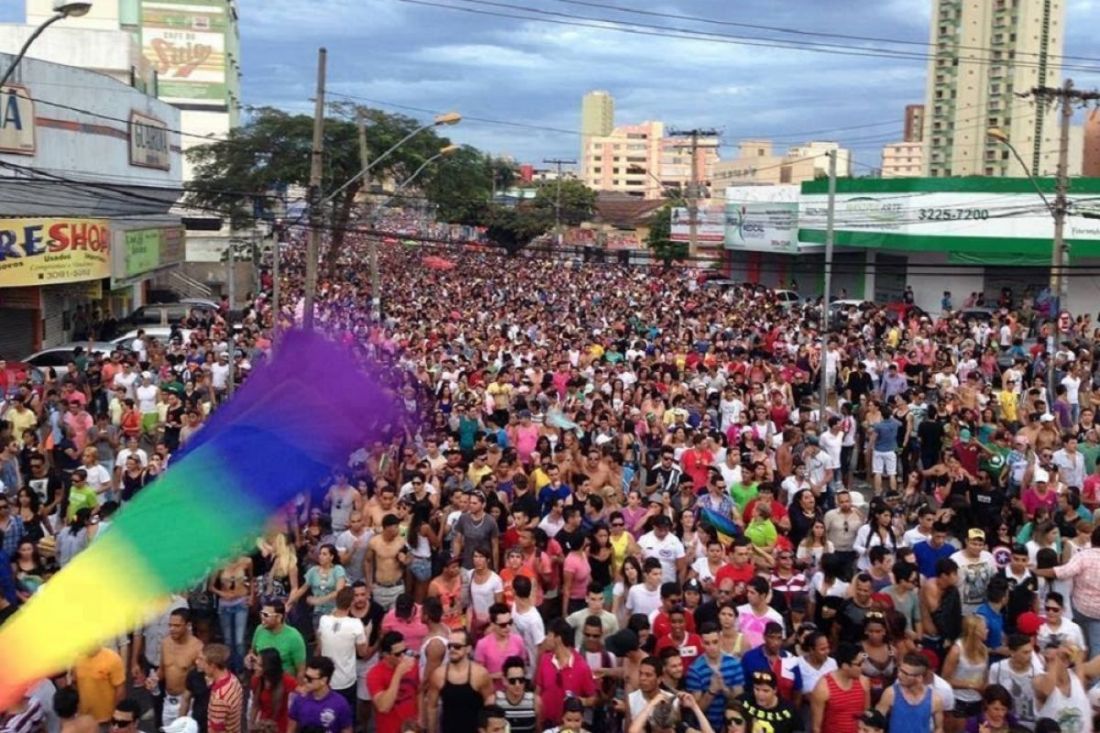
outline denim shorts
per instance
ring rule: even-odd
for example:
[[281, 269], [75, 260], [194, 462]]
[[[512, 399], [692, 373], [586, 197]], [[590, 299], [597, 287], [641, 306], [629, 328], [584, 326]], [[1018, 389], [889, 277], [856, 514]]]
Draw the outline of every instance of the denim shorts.
[[432, 566], [431, 559], [413, 556], [411, 560], [409, 567], [411, 573], [416, 580], [421, 582], [425, 582], [430, 580], [432, 576]]

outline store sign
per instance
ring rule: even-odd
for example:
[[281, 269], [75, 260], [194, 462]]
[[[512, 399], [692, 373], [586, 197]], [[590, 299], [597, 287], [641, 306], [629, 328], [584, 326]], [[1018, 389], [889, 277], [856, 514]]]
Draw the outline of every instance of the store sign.
[[130, 164], [134, 166], [170, 170], [171, 166], [171, 149], [167, 124], [157, 119], [133, 110], [130, 117], [129, 129], [130, 149]]
[[156, 269], [159, 265], [161, 234], [161, 229], [141, 230], [125, 232], [125, 276], [130, 277]]
[[[725, 213], [721, 209], [700, 207], [697, 212], [696, 231], [696, 241], [700, 243], [708, 243], [713, 244], [723, 242], [725, 237]], [[691, 242], [691, 218], [689, 210], [685, 208], [676, 208], [672, 212], [670, 239], [677, 242]]]
[[228, 60], [231, 28], [226, 3], [147, 2], [142, 4], [142, 28], [141, 37], [143, 53], [156, 71], [159, 97], [177, 102], [204, 103], [225, 102], [228, 94]]
[[797, 235], [800, 191], [798, 186], [771, 186], [730, 187], [726, 189], [725, 234], [725, 245], [727, 249], [793, 254], [798, 252]]
[[35, 114], [34, 103], [25, 87], [18, 85], [5, 85], [0, 91], [0, 152], [13, 154], [34, 156], [36, 152], [35, 123]]
[[185, 233], [183, 227], [169, 227], [126, 231], [124, 235], [124, 268], [121, 274], [116, 272], [116, 279], [134, 277], [170, 265], [183, 261]]
[[86, 219], [31, 218], [27, 219], [0, 219], [0, 288], [80, 282], [101, 279], [110, 276], [110, 234], [107, 220]]

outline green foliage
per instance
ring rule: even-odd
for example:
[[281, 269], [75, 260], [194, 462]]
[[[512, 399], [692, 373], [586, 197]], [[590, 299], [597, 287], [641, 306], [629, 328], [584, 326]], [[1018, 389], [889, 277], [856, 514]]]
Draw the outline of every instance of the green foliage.
[[515, 208], [495, 205], [487, 208], [486, 227], [486, 234], [490, 241], [504, 248], [510, 255], [514, 255], [533, 240], [549, 231], [553, 225], [553, 217], [547, 218], [545, 213], [529, 205], [522, 205]]
[[597, 193], [580, 181], [572, 179], [565, 179], [560, 181], [546, 182], [539, 186], [533, 201], [533, 206], [553, 221], [560, 190], [561, 218], [562, 225], [575, 226], [592, 219], [595, 209]]
[[672, 209], [671, 205], [666, 205], [654, 214], [651, 221], [647, 244], [653, 251], [655, 256], [669, 264], [674, 260], [684, 260], [690, 253], [688, 243], [671, 241], [671, 217]]

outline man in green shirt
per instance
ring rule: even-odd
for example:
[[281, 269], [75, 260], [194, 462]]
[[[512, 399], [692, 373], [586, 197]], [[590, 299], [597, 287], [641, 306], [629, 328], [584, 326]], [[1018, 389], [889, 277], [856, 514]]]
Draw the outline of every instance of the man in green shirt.
[[66, 521], [71, 522], [75, 517], [78, 511], [83, 508], [88, 508], [94, 512], [99, 506], [98, 495], [87, 483], [87, 470], [79, 468], [72, 473], [72, 484], [70, 488], [68, 510], [66, 516]]
[[257, 669], [259, 664], [258, 654], [265, 649], [274, 649], [279, 653], [285, 673], [301, 678], [304, 671], [306, 660], [306, 646], [303, 638], [299, 631], [293, 627], [285, 624], [285, 607], [283, 601], [274, 600], [263, 603], [261, 613], [261, 625], [255, 630], [251, 647], [251, 652], [246, 660], [246, 666], [250, 669]]

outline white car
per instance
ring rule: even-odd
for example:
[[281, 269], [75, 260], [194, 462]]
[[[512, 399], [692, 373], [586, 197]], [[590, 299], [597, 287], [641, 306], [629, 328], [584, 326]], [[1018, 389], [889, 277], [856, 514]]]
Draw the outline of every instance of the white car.
[[[82, 341], [84, 342], [73, 342], [41, 350], [23, 358], [19, 361], [44, 370], [51, 367], [57, 376], [61, 377], [67, 374], [69, 363], [73, 360], [76, 348], [81, 347], [86, 352], [96, 355], [108, 355], [113, 351], [120, 348], [117, 342], [104, 342], [100, 341], [92, 342]], [[128, 348], [127, 342], [122, 348]]]
[[776, 300], [782, 307], [787, 308], [797, 305], [802, 301], [801, 297], [796, 291], [783, 289], [778, 289], [772, 291]]
[[[169, 341], [172, 333], [172, 328], [165, 326], [151, 326], [143, 329], [146, 337], [155, 339], [160, 342], [165, 343]], [[122, 348], [129, 349], [131, 344], [138, 336], [138, 330], [133, 330], [120, 337], [113, 340], [112, 344], [117, 348]], [[184, 344], [188, 342], [193, 331], [190, 329], [179, 329]]]

